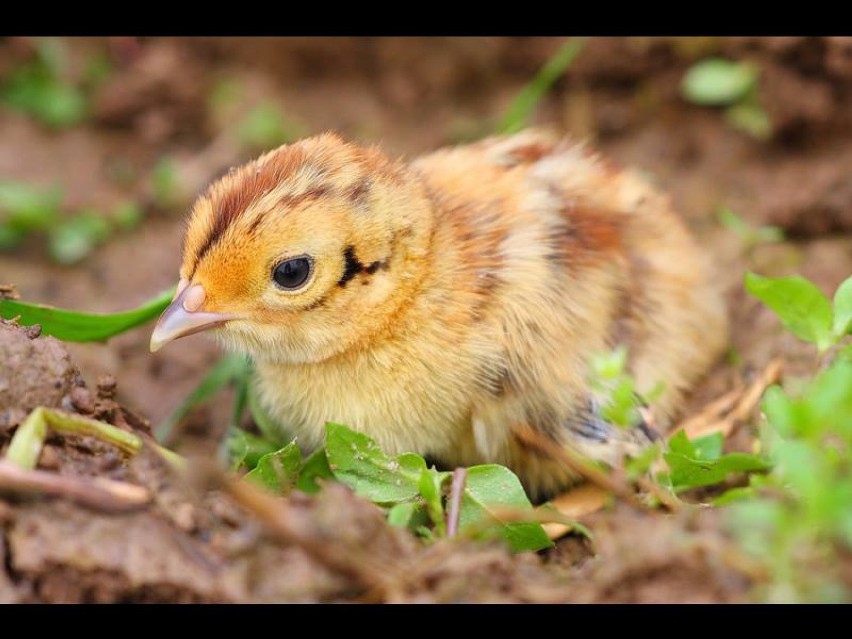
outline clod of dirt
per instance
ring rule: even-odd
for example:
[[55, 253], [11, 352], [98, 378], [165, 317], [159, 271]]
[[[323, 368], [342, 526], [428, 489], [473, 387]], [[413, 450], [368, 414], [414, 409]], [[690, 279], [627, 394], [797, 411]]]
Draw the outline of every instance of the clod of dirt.
[[0, 395], [0, 432], [18, 423], [30, 411], [38, 406], [53, 407], [65, 407], [66, 399], [73, 389], [83, 383], [80, 373], [64, 346], [57, 340], [51, 337], [41, 337], [33, 338], [26, 328], [10, 322], [0, 320]]

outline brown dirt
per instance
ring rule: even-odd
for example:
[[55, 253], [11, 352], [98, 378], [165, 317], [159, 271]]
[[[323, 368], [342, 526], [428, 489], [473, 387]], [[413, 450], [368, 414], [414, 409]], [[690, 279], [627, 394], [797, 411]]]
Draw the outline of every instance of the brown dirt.
[[[21, 114], [0, 109], [0, 176], [42, 185], [63, 184], [67, 210], [85, 206], [108, 208], [129, 197], [145, 204], [145, 224], [114, 238], [75, 268], [52, 266], [37, 238], [13, 253], [0, 253], [0, 283], [14, 282], [25, 299], [96, 311], [129, 308], [175, 282], [184, 209], [195, 193], [220, 171], [252, 155], [225, 132], [254, 104], [271, 100], [305, 133], [330, 129], [360, 140], [382, 143], [391, 153], [414, 154], [487, 133], [522, 86], [560, 44], [560, 39], [133, 39], [69, 40], [69, 73], [80, 73], [90, 52], [107, 51], [118, 68], [96, 94], [92, 117], [80, 126], [53, 133]], [[748, 601], [753, 573], [732, 548], [712, 511], [672, 516], [640, 514], [623, 505], [597, 514], [585, 521], [595, 532], [594, 557], [588, 543], [569, 537], [544, 556], [511, 556], [500, 547], [443, 543], [426, 548], [383, 524], [377, 511], [338, 486], [313, 499], [291, 498], [292, 515], [304, 534], [314, 534], [390, 575], [378, 586], [271, 533], [221, 492], [172, 474], [150, 450], [129, 461], [104, 444], [79, 437], [52, 436], [40, 462], [45, 469], [67, 475], [100, 475], [146, 487], [155, 495], [151, 506], [123, 514], [101, 514], [63, 500], [0, 497], [0, 601], [328, 601], [362, 599], [395, 601]], [[809, 371], [814, 354], [781, 329], [771, 313], [742, 292], [741, 277], [746, 268], [772, 275], [802, 272], [829, 293], [852, 271], [852, 116], [846, 107], [852, 95], [852, 38], [595, 38], [540, 105], [535, 120], [588, 140], [618, 162], [642, 168], [666, 190], [715, 259], [730, 302], [737, 366], [721, 362], [692, 400], [697, 407], [763, 367], [774, 354], [784, 354], [787, 374]], [[219, 354], [211, 341], [194, 336], [152, 356], [147, 351], [147, 331], [137, 330], [100, 345], [63, 345], [0, 323], [0, 446], [33, 405], [60, 406], [144, 432], [148, 425], [136, 412], [157, 423], [179, 403]], [[774, 138], [763, 143], [729, 127], [718, 110], [689, 105], [679, 97], [678, 84], [689, 64], [709, 53], [750, 60], [761, 68], [760, 99], [774, 123]], [[191, 415], [175, 444], [188, 455], [213, 450], [228, 418], [229, 398], [225, 395]], [[714, 220], [715, 211], [724, 204], [754, 224], [778, 224], [791, 240], [748, 251]], [[181, 186], [173, 205], [157, 206], [147, 176], [165, 155], [176, 161]], [[32, 51], [27, 40], [0, 39], [0, 80]], [[212, 105], [208, 96], [223, 79], [238, 80], [243, 96], [232, 105]], [[90, 391], [105, 373], [118, 378], [117, 391], [104, 384]]]

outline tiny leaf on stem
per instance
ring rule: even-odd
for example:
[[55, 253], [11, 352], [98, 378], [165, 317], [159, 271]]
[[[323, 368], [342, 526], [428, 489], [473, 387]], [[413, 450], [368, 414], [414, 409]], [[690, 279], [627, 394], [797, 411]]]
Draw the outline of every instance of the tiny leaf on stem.
[[825, 351], [835, 340], [832, 334], [833, 313], [830, 301], [812, 282], [800, 276], [781, 277], [777, 278], [765, 277], [752, 273], [745, 273], [745, 289], [776, 313], [783, 324], [800, 339], [816, 344], [821, 353]]

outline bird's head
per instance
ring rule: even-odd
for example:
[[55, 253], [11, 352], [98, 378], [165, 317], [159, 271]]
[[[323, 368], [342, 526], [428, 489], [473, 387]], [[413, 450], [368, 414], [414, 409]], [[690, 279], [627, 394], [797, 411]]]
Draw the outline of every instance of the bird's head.
[[395, 318], [420, 283], [432, 235], [432, 208], [421, 183], [404, 164], [392, 162], [377, 150], [349, 144], [332, 134], [325, 134], [276, 149], [214, 182], [193, 206], [186, 231], [177, 295], [160, 319], [151, 337], [151, 350], [157, 350], [174, 339], [208, 329], [228, 347], [252, 354], [255, 358], [285, 362], [318, 362], [351, 348], [367, 346], [391, 327]]

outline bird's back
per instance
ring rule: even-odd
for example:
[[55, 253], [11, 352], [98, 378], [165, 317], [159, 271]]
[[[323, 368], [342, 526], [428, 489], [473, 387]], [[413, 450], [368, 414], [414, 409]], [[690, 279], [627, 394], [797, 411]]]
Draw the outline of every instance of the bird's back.
[[490, 373], [495, 392], [479, 397], [473, 410], [473, 445], [486, 457], [517, 457], [511, 433], [520, 425], [557, 435], [566, 414], [576, 410], [588, 392], [588, 357], [594, 353], [623, 344], [629, 348], [628, 367], [637, 379], [638, 390], [646, 392], [662, 381], [665, 390], [654, 406], [658, 422], [664, 425], [679, 408], [683, 395], [721, 352], [727, 338], [725, 309], [704, 257], [665, 196], [632, 171], [620, 169], [581, 146], [532, 129], [510, 137], [491, 138], [475, 144], [439, 151], [413, 162], [439, 206], [436, 228], [460, 241], [468, 258], [452, 275], [467, 279], [469, 289], [481, 291], [479, 312], [484, 331], [502, 345], [502, 362]]

